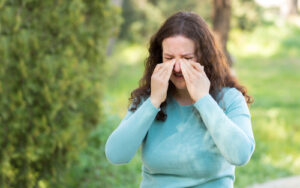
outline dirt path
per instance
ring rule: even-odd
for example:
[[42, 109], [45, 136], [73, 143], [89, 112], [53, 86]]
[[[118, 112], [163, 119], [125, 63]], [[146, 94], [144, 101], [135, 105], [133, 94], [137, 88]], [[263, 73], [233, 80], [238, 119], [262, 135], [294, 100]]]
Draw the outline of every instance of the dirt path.
[[267, 183], [260, 184], [256, 184], [252, 186], [246, 188], [300, 188], [300, 176], [292, 176], [294, 177], [283, 178], [266, 182]]

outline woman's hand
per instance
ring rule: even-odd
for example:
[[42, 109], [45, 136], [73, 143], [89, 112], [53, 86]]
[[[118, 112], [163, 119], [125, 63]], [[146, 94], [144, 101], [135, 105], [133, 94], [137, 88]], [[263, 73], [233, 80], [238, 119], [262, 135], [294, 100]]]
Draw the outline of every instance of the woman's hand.
[[150, 98], [153, 105], [158, 109], [162, 102], [166, 100], [167, 93], [169, 82], [170, 77], [175, 63], [175, 59], [162, 63], [157, 64], [155, 68], [151, 77], [151, 93]]
[[210, 81], [206, 75], [204, 71], [204, 67], [200, 65], [201, 64], [190, 60], [182, 59], [181, 58], [180, 63], [180, 64], [182, 71], [186, 84], [188, 91], [193, 101], [195, 102], [197, 101], [204, 96], [209, 93], [210, 85]]

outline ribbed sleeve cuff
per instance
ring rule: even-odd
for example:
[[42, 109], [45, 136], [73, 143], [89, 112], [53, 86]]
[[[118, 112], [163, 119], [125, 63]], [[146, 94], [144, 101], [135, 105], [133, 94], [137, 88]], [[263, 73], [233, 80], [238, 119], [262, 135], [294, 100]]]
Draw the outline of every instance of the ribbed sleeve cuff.
[[[219, 106], [212, 96], [209, 94], [207, 94], [194, 103], [194, 105], [198, 110], [203, 117], [203, 115], [205, 116], [207, 115], [218, 114], [221, 109], [219, 109]], [[214, 112], [209, 112], [211, 111], [216, 111]]]
[[208, 103], [212, 102], [212, 100], [214, 101], [213, 97], [209, 94], [207, 94], [201, 98], [194, 103], [194, 106], [198, 108], [200, 108], [204, 107]]
[[154, 112], [159, 112], [161, 108], [160, 107], [158, 108], [155, 107], [152, 102], [150, 98], [151, 97], [147, 98], [145, 102], [144, 101], [145, 105], [146, 105], [150, 107], [153, 111]]

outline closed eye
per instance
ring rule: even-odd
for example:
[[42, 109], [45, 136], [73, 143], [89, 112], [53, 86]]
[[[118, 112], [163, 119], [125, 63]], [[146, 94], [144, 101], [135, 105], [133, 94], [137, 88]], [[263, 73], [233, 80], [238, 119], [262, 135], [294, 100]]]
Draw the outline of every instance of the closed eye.
[[[189, 58], [184, 58], [188, 60], [193, 59], [192, 57], [191, 57]], [[174, 58], [165, 58], [166, 60], [170, 60]]]

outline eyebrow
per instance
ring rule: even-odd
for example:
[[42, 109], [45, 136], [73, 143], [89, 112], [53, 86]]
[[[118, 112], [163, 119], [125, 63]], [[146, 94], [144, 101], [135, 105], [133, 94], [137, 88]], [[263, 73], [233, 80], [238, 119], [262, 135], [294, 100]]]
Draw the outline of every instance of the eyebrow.
[[[186, 54], [182, 54], [182, 56], [195, 55], [192, 53], [188, 53]], [[170, 54], [164, 53], [164, 55], [169, 56], [173, 56]]]

